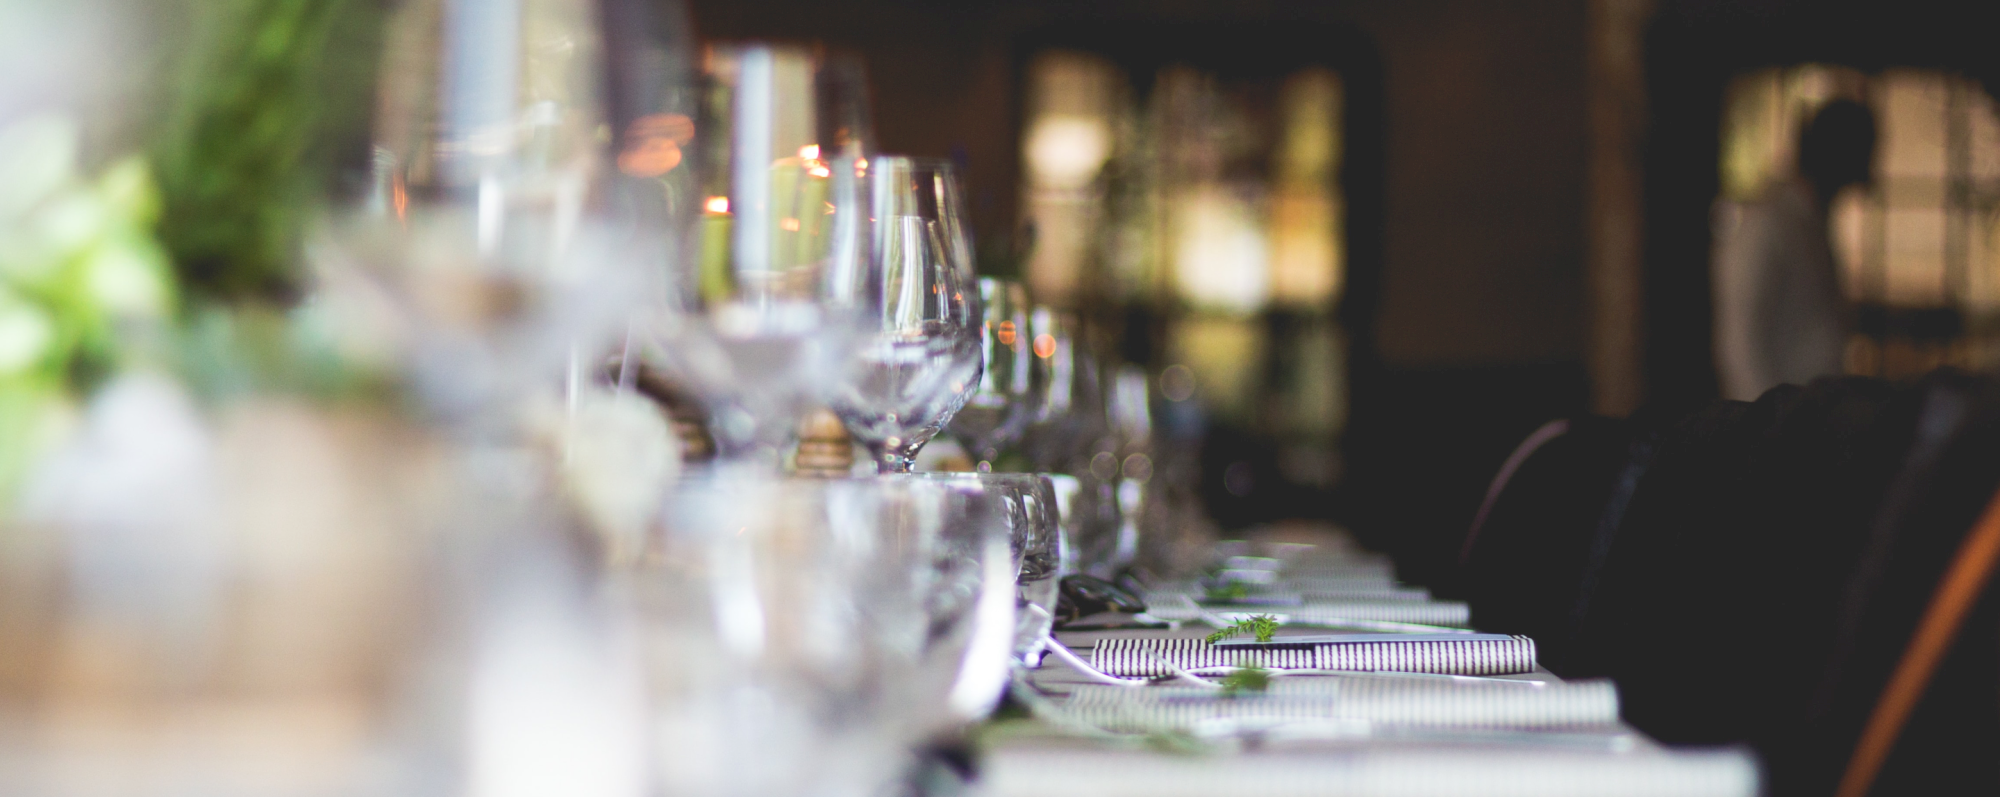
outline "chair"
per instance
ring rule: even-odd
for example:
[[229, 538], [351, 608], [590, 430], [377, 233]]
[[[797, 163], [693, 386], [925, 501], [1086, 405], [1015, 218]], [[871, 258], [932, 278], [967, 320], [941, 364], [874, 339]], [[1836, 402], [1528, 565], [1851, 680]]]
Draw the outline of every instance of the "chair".
[[1458, 581], [1472, 611], [1473, 625], [1490, 632], [1524, 634], [1538, 641], [1538, 658], [1548, 667], [1562, 661], [1565, 623], [1587, 555], [1588, 539], [1630, 451], [1631, 423], [1588, 416], [1549, 422], [1525, 439], [1498, 473], [1460, 548]]

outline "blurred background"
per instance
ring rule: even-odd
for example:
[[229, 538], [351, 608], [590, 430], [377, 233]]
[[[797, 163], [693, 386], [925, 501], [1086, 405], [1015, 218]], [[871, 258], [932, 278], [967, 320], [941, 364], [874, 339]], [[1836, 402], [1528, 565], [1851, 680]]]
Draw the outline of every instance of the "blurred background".
[[[819, 42], [860, 55], [867, 64], [881, 150], [953, 158], [965, 174], [981, 273], [1022, 278], [1041, 302], [1079, 312], [1094, 343], [1143, 367], [1155, 390], [1159, 432], [1199, 450], [1200, 499], [1224, 529], [1301, 516], [1344, 521], [1421, 584], [1447, 558], [1487, 479], [1515, 442], [1550, 416], [1678, 411], [1717, 395], [1709, 264], [1718, 202], [1750, 198], [1790, 167], [1798, 127], [1824, 102], [1851, 98], [1876, 112], [1877, 180], [1843, 193], [1832, 206], [1835, 251], [1856, 318], [1845, 361], [1851, 372], [1900, 377], [1946, 363], [1988, 369], [2000, 358], [2000, 124], [1989, 85], [2000, 73], [1991, 9], [1973, 3], [1660, 0], [1352, 0], [1345, 2], [1043, 2], [1039, 0], [661, 0], [631, 5], [690, 22], [687, 40], [774, 39]], [[153, 153], [166, 201], [159, 235], [195, 294], [285, 296], [287, 284], [254, 268], [209, 272], [203, 247], [297, 245], [296, 223], [286, 217], [363, 140], [369, 82], [385, 3], [354, 0], [0, 2], [0, 119], [53, 106], [84, 119], [80, 159], [89, 173], [134, 147]], [[237, 193], [193, 180], [176, 164], [213, 148], [255, 190]], [[279, 22], [267, 49], [203, 46], [244, 17]], [[215, 209], [252, 208], [219, 233]], [[259, 148], [266, 132], [292, 143]]]
[[857, 2], [833, 5], [776, 0], [690, 1], [700, 36], [818, 39], [866, 54], [885, 149], [955, 157], [966, 167], [983, 271], [1023, 276], [1042, 300], [1081, 309], [1129, 360], [1147, 365], [1169, 406], [1162, 428], [1201, 438], [1202, 499], [1225, 528], [1296, 516], [1344, 520], [1421, 584], [1447, 560], [1486, 480], [1518, 439], [1550, 416], [1682, 410], [1717, 395], [1709, 262], [1717, 201], [1749, 198], [1791, 167], [1799, 126], [1830, 99], [1855, 99], [1874, 109], [1880, 134], [1873, 185], [1844, 192], [1831, 211], [1845, 291], [1858, 312], [1846, 361], [1850, 372], [1904, 377], [1944, 363], [1992, 368], [2000, 272], [1994, 194], [2000, 183], [2000, 132], [1989, 87], [2000, 61], [1987, 40], [1996, 12], [1977, 3], [1600, 0], [1540, 2]]

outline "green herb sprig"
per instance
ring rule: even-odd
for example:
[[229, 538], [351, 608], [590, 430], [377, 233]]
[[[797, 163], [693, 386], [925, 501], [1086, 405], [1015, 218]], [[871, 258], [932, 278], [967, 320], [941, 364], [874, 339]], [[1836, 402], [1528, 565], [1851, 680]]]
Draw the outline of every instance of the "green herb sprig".
[[1246, 693], [1263, 693], [1268, 689], [1271, 679], [1270, 671], [1245, 661], [1240, 668], [1229, 673], [1221, 682], [1222, 689], [1221, 696], [1226, 699], [1234, 699]]
[[1239, 620], [1207, 636], [1206, 641], [1212, 645], [1226, 639], [1246, 634], [1253, 635], [1259, 644], [1267, 644], [1271, 642], [1281, 624], [1273, 615], [1259, 614]]

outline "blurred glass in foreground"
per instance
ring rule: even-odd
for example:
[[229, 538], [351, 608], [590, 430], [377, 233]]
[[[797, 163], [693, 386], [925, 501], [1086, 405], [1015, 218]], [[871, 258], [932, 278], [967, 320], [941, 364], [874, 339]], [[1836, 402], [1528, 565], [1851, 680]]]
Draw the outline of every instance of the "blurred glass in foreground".
[[866, 191], [872, 133], [865, 83], [858, 61], [792, 46], [748, 44], [710, 47], [706, 54], [700, 116], [696, 117], [692, 148], [702, 198], [700, 209], [669, 265], [669, 282], [648, 323], [653, 333], [647, 354], [709, 405], [712, 431], [723, 459], [775, 471], [781, 452], [806, 408], [830, 394], [877, 305], [872, 289], [874, 241]]
[[983, 494], [920, 481], [775, 480], [718, 474], [686, 482], [672, 497], [664, 527], [641, 564], [624, 573], [620, 583], [642, 618], [648, 698], [653, 724], [656, 787], [664, 794], [865, 795], [878, 793], [902, 775], [914, 744], [985, 714], [1005, 680], [1006, 641], [1014, 615], [1005, 513]]

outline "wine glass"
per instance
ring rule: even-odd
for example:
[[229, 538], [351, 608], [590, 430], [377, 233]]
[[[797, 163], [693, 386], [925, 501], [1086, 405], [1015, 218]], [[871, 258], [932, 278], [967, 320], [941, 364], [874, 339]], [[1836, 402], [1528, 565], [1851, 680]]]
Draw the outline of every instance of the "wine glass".
[[[1108, 445], [1100, 444], [1116, 457], [1113, 477], [1100, 479], [1116, 486], [1112, 491], [1119, 518], [1116, 535], [1099, 535], [1089, 540], [1095, 544], [1080, 552], [1094, 573], [1112, 573], [1130, 565], [1140, 556], [1142, 544], [1140, 522], [1153, 495], [1148, 485], [1153, 473], [1153, 425], [1150, 406], [1150, 382], [1143, 368], [1129, 363], [1106, 369], [1105, 412]], [[1092, 477], [1099, 477], [1101, 461], [1093, 461]], [[1079, 548], [1084, 549], [1083, 540], [1079, 538]]]
[[1014, 607], [1007, 507], [991, 493], [916, 480], [820, 480], [743, 477], [736, 470], [695, 476], [671, 497], [662, 530], [641, 562], [620, 573], [619, 586], [641, 619], [647, 683], [659, 755], [657, 778], [665, 794], [868, 794], [894, 779], [916, 742], [984, 716], [1004, 687]]
[[830, 402], [856, 439], [869, 448], [881, 473], [906, 473], [921, 447], [944, 427], [979, 385], [984, 363], [979, 309], [970, 278], [970, 247], [964, 229], [962, 196], [950, 161], [882, 155], [871, 163], [877, 270], [867, 282], [872, 290], [872, 329], [858, 348], [856, 360]]
[[1037, 470], [1068, 475], [1076, 484], [1070, 490], [1064, 528], [1082, 566], [1093, 574], [1108, 575], [1119, 551], [1136, 545], [1136, 527], [1124, 523], [1118, 494], [1120, 462], [1115, 453], [1098, 449], [1109, 426], [1105, 393], [1100, 384], [1099, 364], [1082, 341], [1076, 315], [1039, 305], [1030, 312], [1033, 395], [1036, 400], [1025, 435], [1024, 449]]
[[328, 236], [311, 250], [318, 281], [313, 309], [348, 349], [408, 359], [418, 389], [444, 417], [480, 423], [503, 419], [522, 397], [560, 382], [559, 375], [581, 352], [604, 346], [645, 291], [640, 261], [661, 246], [607, 207], [609, 154], [599, 132], [607, 122], [602, 100], [604, 62], [594, 1], [550, 0], [490, 7], [438, 0], [412, 0], [393, 9], [387, 20], [369, 157], [349, 174], [353, 194], [337, 197]]
[[950, 422], [949, 430], [974, 455], [979, 471], [990, 471], [1001, 450], [1020, 438], [1032, 409], [1031, 353], [1026, 289], [1016, 281], [980, 277], [978, 289], [982, 312], [981, 343], [986, 365], [977, 389]]
[[1037, 305], [1030, 314], [1031, 354], [1030, 375], [1037, 400], [1027, 432], [1027, 451], [1037, 471], [1072, 472], [1089, 467], [1075, 460], [1089, 457], [1089, 449], [1101, 432], [1102, 399], [1096, 364], [1081, 340], [1080, 322], [1075, 314]]
[[864, 289], [875, 244], [867, 193], [870, 125], [864, 78], [858, 61], [801, 47], [747, 44], [711, 47], [706, 54], [701, 106], [691, 137], [701, 200], [670, 269], [673, 276], [650, 325], [652, 346], [642, 355], [658, 362], [710, 405], [711, 431], [725, 460], [757, 463], [771, 470], [805, 408], [822, 399], [841, 373], [873, 314], [875, 297]]

